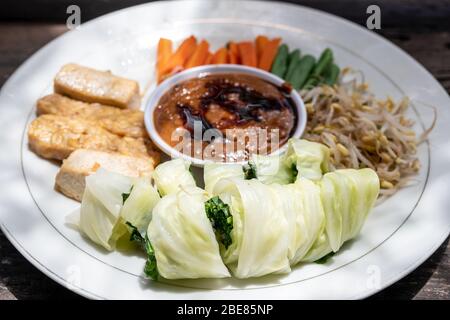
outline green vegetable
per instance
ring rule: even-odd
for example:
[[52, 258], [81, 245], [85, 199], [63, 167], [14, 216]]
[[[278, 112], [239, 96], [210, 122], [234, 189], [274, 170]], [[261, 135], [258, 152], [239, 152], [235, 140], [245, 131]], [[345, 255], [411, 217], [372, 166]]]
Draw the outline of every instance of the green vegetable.
[[315, 61], [316, 61], [314, 57], [310, 55], [305, 55], [298, 61], [294, 70], [294, 72], [291, 78], [290, 77], [290, 82], [294, 89], [298, 90], [299, 89], [300, 89], [308, 78], [311, 72], [314, 67]]
[[126, 222], [126, 224], [130, 229], [131, 233], [130, 237], [130, 241], [138, 243], [141, 247], [147, 254], [147, 260], [144, 269], [144, 273], [149, 277], [154, 280], [158, 279], [159, 275], [157, 267], [157, 263], [154, 250], [152, 246], [150, 241], [147, 236], [143, 237], [135, 226], [133, 226], [130, 222]]
[[248, 165], [244, 165], [242, 169], [243, 169], [245, 179], [247, 180], [256, 179], [257, 177], [256, 168], [255, 164], [250, 161], [246, 164]]
[[154, 249], [158, 265], [158, 272], [160, 276], [167, 279], [225, 278], [229, 276], [229, 271], [225, 266], [220, 255], [220, 248], [212, 225], [205, 211], [205, 202], [211, 197], [204, 190], [194, 186], [187, 186], [174, 193], [167, 195], [161, 199], [152, 211], [152, 219], [147, 230], [148, 237]]
[[128, 193], [122, 193], [122, 197], [123, 205], [129, 197], [133, 189], [133, 185]]
[[332, 49], [326, 48], [322, 53], [312, 73], [313, 76], [320, 76], [327, 68], [331, 63], [332, 65], [333, 58], [333, 54], [331, 50]]
[[333, 63], [327, 70], [325, 74], [324, 75], [324, 81], [326, 84], [331, 86], [335, 84], [339, 75], [340, 71], [340, 69], [337, 65]]
[[290, 167], [285, 164], [283, 156], [275, 155], [263, 155], [253, 154], [250, 161], [254, 167], [254, 171], [257, 172], [257, 179], [265, 184], [271, 184], [276, 183], [284, 185], [285, 184], [294, 183], [296, 174], [294, 175]]
[[287, 70], [288, 64], [288, 60], [289, 50], [287, 45], [286, 44], [282, 44], [279, 48], [271, 69], [271, 73], [272, 73], [282, 78], [284, 78], [285, 75]]
[[[229, 268], [235, 277], [240, 278], [256, 277], [274, 273], [287, 273], [290, 269], [287, 253], [288, 235], [287, 230], [288, 224], [281, 209], [282, 203], [278, 193], [272, 189], [275, 184], [267, 185], [256, 179], [246, 180], [234, 178], [221, 180], [214, 189], [217, 195], [230, 206], [234, 226], [231, 234], [233, 241], [228, 249], [222, 248], [221, 252], [223, 261]], [[288, 203], [293, 200], [289, 199]]]
[[327, 254], [321, 258], [315, 261], [314, 262], [318, 264], [323, 264], [327, 263], [330, 258], [336, 253], [333, 252], [331, 252]]
[[324, 173], [328, 172], [330, 159], [330, 152], [329, 148], [322, 144], [308, 141], [303, 139], [290, 139], [288, 142], [288, 149], [284, 156], [284, 164], [288, 167], [296, 170], [291, 172], [298, 178], [303, 177], [313, 181], [317, 181], [321, 179]]
[[[145, 233], [146, 230], [152, 218], [152, 210], [159, 201], [161, 197], [159, 195], [155, 187], [151, 183], [149, 178], [138, 178], [127, 196], [121, 211], [121, 217], [123, 221], [127, 221], [134, 225], [140, 233]], [[124, 197], [123, 193], [122, 197]]]
[[213, 195], [214, 188], [217, 183], [222, 179], [227, 178], [244, 178], [244, 173], [243, 166], [239, 164], [229, 164], [225, 165], [218, 163], [206, 163], [204, 167], [204, 173], [205, 191]]
[[114, 250], [118, 239], [127, 231], [122, 224], [121, 211], [123, 204], [123, 198], [122, 194], [129, 192], [133, 184], [132, 179], [100, 168], [97, 172], [86, 177], [86, 185], [80, 209], [79, 224], [79, 229], [90, 239], [107, 250], [111, 251]]
[[232, 239], [230, 234], [233, 228], [233, 216], [231, 215], [229, 206], [222, 201], [217, 195], [205, 202], [205, 210], [208, 218], [212, 223], [212, 225], [216, 232], [219, 236], [220, 241], [226, 249], [231, 245]]
[[110, 251], [115, 250], [118, 240], [128, 231], [124, 221], [129, 221], [141, 232], [145, 231], [152, 217], [152, 211], [154, 207], [160, 199], [155, 189], [148, 178], [132, 178], [108, 171], [100, 169], [95, 173], [86, 178], [86, 186], [80, 209], [79, 228], [87, 237], [104, 248]]
[[287, 72], [284, 78], [286, 81], [291, 82], [291, 80], [294, 74], [295, 68], [297, 64], [300, 59], [300, 50], [298, 49], [296, 49], [289, 54], [289, 61], [288, 65]]
[[296, 264], [303, 259], [315, 242], [319, 233], [324, 229], [324, 222], [325, 217], [321, 201], [320, 192], [320, 187], [315, 183], [305, 178], [300, 178], [294, 183], [284, 185], [274, 184], [270, 186], [276, 194], [281, 205], [279, 210], [283, 213], [287, 223], [287, 227], [285, 231], [288, 237], [288, 258], [291, 266]]
[[311, 73], [311, 75], [306, 82], [302, 87], [303, 88], [311, 88], [319, 84], [321, 81], [327, 68], [333, 63], [333, 54], [331, 50], [332, 49], [326, 48], [322, 53], [317, 63]]
[[379, 178], [374, 170], [367, 168], [358, 170], [352, 169], [340, 169], [325, 174], [320, 182], [322, 202], [326, 218], [326, 223], [325, 227], [331, 249], [336, 253], [345, 241], [353, 238], [359, 233], [370, 210], [373, 206], [378, 196], [379, 190]]
[[153, 173], [153, 178], [160, 194], [160, 195], [165, 196], [172, 193], [176, 193], [178, 191], [182, 188], [190, 186], [196, 186], [196, 183], [193, 177], [191, 172], [189, 171], [190, 163], [179, 158], [162, 163], [158, 165], [155, 169]]
[[326, 228], [322, 228], [319, 232], [319, 234], [317, 238], [312, 246], [307, 253], [303, 257], [300, 261], [305, 262], [315, 262], [332, 252], [325, 229]]

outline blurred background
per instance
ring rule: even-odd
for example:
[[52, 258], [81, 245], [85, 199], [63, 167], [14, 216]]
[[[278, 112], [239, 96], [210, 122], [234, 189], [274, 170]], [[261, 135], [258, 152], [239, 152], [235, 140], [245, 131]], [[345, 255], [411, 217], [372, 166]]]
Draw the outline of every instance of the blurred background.
[[[366, 10], [368, 6], [374, 4], [381, 8], [381, 30], [374, 30], [400, 47], [425, 66], [443, 86], [450, 93], [450, 0], [287, 0], [290, 2], [318, 9], [345, 18], [365, 27], [368, 16]], [[68, 16], [66, 10], [69, 5], [78, 5], [81, 9], [81, 19], [82, 23], [104, 14], [120, 9], [150, 1], [134, 0], [1, 0], [0, 5], [0, 88], [9, 77], [30, 55], [50, 41], [68, 30], [65, 23]], [[0, 231], [0, 299], [63, 299], [80, 298], [51, 280], [36, 269], [14, 248]], [[450, 248], [448, 239], [432, 256], [410, 275], [374, 296], [372, 299], [450, 299]]]
[[[371, 4], [379, 5], [382, 10], [382, 19], [383, 27], [407, 28], [413, 30], [425, 31], [450, 30], [450, 0], [445, 0], [287, 0], [286, 2], [294, 3], [322, 10], [343, 17], [364, 26], [367, 18], [366, 9]], [[66, 8], [73, 3], [82, 8], [82, 23], [101, 15], [123, 8], [152, 1], [136, 0], [1, 0], [0, 21], [25, 21], [64, 22], [66, 18]]]

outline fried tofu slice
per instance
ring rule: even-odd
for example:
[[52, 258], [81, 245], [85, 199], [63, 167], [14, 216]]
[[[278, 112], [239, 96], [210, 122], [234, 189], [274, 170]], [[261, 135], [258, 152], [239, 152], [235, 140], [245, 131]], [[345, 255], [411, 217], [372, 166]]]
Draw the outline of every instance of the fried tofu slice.
[[42, 157], [50, 159], [62, 160], [66, 158], [76, 149], [85, 149], [109, 152], [115, 152], [126, 155], [151, 159], [152, 165], [156, 165], [159, 161], [159, 153], [148, 139], [127, 137], [122, 137], [114, 134], [106, 130], [95, 122], [86, 120], [48, 114], [39, 117], [32, 121], [28, 129], [29, 148]]
[[101, 71], [71, 63], [63, 66], [54, 78], [54, 92], [66, 95], [75, 99], [91, 103], [97, 103], [114, 106], [120, 108], [140, 109], [140, 103], [139, 85], [136, 81], [116, 76], [108, 71]]
[[144, 114], [141, 110], [120, 109], [110, 106], [94, 103], [87, 103], [75, 100], [59, 94], [51, 94], [37, 100], [37, 115], [49, 114], [83, 119], [91, 121], [95, 121], [102, 127], [112, 133], [122, 136], [126, 136], [136, 138], [144, 138], [148, 137], [145, 127], [144, 120]]
[[151, 177], [154, 168], [152, 162], [144, 158], [128, 156], [115, 153], [111, 153], [100, 151], [82, 149], [78, 149], [71, 153], [69, 157], [65, 159], [56, 177], [55, 184], [55, 189], [67, 196], [81, 202], [85, 186], [85, 177], [96, 172], [99, 168], [103, 168], [107, 170], [131, 177]]

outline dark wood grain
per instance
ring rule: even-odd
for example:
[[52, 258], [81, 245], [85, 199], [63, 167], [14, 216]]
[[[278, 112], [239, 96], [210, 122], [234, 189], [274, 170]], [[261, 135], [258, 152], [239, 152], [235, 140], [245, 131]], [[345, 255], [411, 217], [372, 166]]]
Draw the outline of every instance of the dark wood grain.
[[[447, 1], [424, 1], [428, 14], [421, 12], [422, 25], [416, 25], [412, 28], [406, 27], [405, 20], [395, 22], [393, 17], [388, 26], [384, 25], [380, 33], [408, 52], [428, 69], [444, 87], [450, 93], [450, 34], [449, 19], [439, 20], [442, 12], [437, 13], [437, 18], [429, 20], [432, 15], [431, 11], [441, 10], [449, 16], [450, 6]], [[29, 263], [9, 242], [0, 231], [0, 299], [79, 299], [78, 296], [49, 279]], [[375, 295], [371, 299], [450, 299], [450, 246], [448, 238], [433, 255], [412, 273], [390, 287]], [[53, 23], [33, 22], [0, 22], [0, 85], [2, 85], [18, 66], [34, 52], [52, 39], [66, 31], [64, 24]], [[9, 20], [20, 18], [24, 20], [43, 20], [42, 15], [15, 12], [14, 5]], [[106, 8], [110, 9], [119, 7], [118, 1], [101, 1], [97, 10], [92, 9], [94, 16]], [[327, 7], [328, 11], [341, 14], [345, 8], [340, 1], [338, 5], [333, 2], [334, 6]], [[348, 17], [354, 21], [364, 24], [363, 16], [361, 14]], [[77, 1], [47, 1], [50, 7], [56, 2], [60, 6], [68, 2], [73, 3]], [[390, 12], [402, 11], [397, 1], [392, 1], [396, 4], [391, 7]], [[319, 7], [331, 2], [319, 0], [314, 6]], [[421, 1], [402, 1], [415, 6]], [[58, 16], [51, 17], [47, 15], [45, 19], [58, 21]], [[0, 19], [5, 20], [5, 12], [1, 11]], [[367, 1], [362, 1], [358, 6], [366, 5]], [[351, 1], [343, 1], [348, 6]], [[17, 0], [10, 3], [21, 3]], [[312, 1], [305, 1], [308, 5]], [[114, 4], [111, 8], [108, 4]]]
[[[383, 15], [382, 26], [387, 28], [396, 27], [407, 28], [411, 30], [450, 30], [450, 0], [335, 0], [286, 0], [284, 1], [303, 5], [332, 13], [343, 17], [359, 24], [365, 24], [366, 14], [366, 8], [373, 3], [380, 6]], [[66, 8], [73, 3], [81, 7], [83, 23], [97, 16], [130, 6], [150, 2], [146, 0], [100, 0], [96, 1], [88, 0], [2, 0], [2, 9], [0, 13], [0, 20], [44, 21], [61, 22], [66, 19]]]

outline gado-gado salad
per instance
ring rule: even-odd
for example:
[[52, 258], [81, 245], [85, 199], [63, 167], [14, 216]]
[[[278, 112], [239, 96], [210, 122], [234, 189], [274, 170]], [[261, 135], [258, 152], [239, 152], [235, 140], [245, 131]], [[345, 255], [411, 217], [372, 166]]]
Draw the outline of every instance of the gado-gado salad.
[[[155, 72], [160, 94], [154, 103], [147, 103], [145, 114], [141, 109], [141, 94], [138, 82], [103, 71], [75, 64], [64, 65], [54, 78], [54, 92], [37, 101], [37, 117], [28, 128], [29, 148], [41, 157], [62, 162], [55, 180], [55, 189], [80, 203], [80, 209], [66, 217], [67, 221], [93, 243], [108, 251], [121, 250], [131, 243], [146, 253], [144, 272], [149, 278], [183, 279], [236, 277], [245, 278], [287, 273], [298, 264], [312, 262], [323, 263], [347, 241], [357, 237], [378, 197], [391, 195], [398, 189], [407, 185], [421, 167], [415, 149], [426, 137], [431, 128], [418, 135], [413, 129], [414, 122], [408, 117], [409, 100], [378, 99], [370, 92], [368, 84], [359, 79], [359, 73], [339, 66], [331, 49], [327, 48], [318, 56], [288, 46], [279, 38], [260, 36], [248, 41], [231, 41], [213, 50], [208, 41], [189, 36], [175, 47], [171, 40], [163, 38], [158, 42]], [[161, 143], [171, 150], [177, 147], [180, 138], [186, 138], [187, 147], [176, 159], [161, 161]], [[202, 176], [194, 176], [186, 158], [203, 167]], [[215, 65], [219, 68], [192, 68]], [[192, 69], [201, 73], [188, 73]]]
[[189, 170], [189, 165], [181, 159], [170, 160], [159, 165], [154, 172], [154, 185], [146, 178], [131, 178], [101, 169], [86, 178], [86, 186], [80, 210], [71, 216], [70, 220], [93, 241], [108, 250], [114, 250], [120, 241], [133, 240], [146, 251], [148, 258], [144, 269], [147, 276], [156, 279], [159, 275], [167, 279], [196, 278], [222, 278], [232, 276], [239, 278], [259, 277], [269, 274], [290, 272], [291, 268], [301, 262], [319, 261], [331, 253], [337, 252], [345, 241], [352, 239], [358, 234], [378, 196], [380, 184], [377, 174], [371, 169], [342, 169], [330, 171], [329, 149], [322, 144], [294, 139], [289, 141], [288, 151], [281, 157], [265, 156], [256, 156], [251, 168], [237, 164], [207, 164], [204, 168], [205, 189], [198, 187]]

